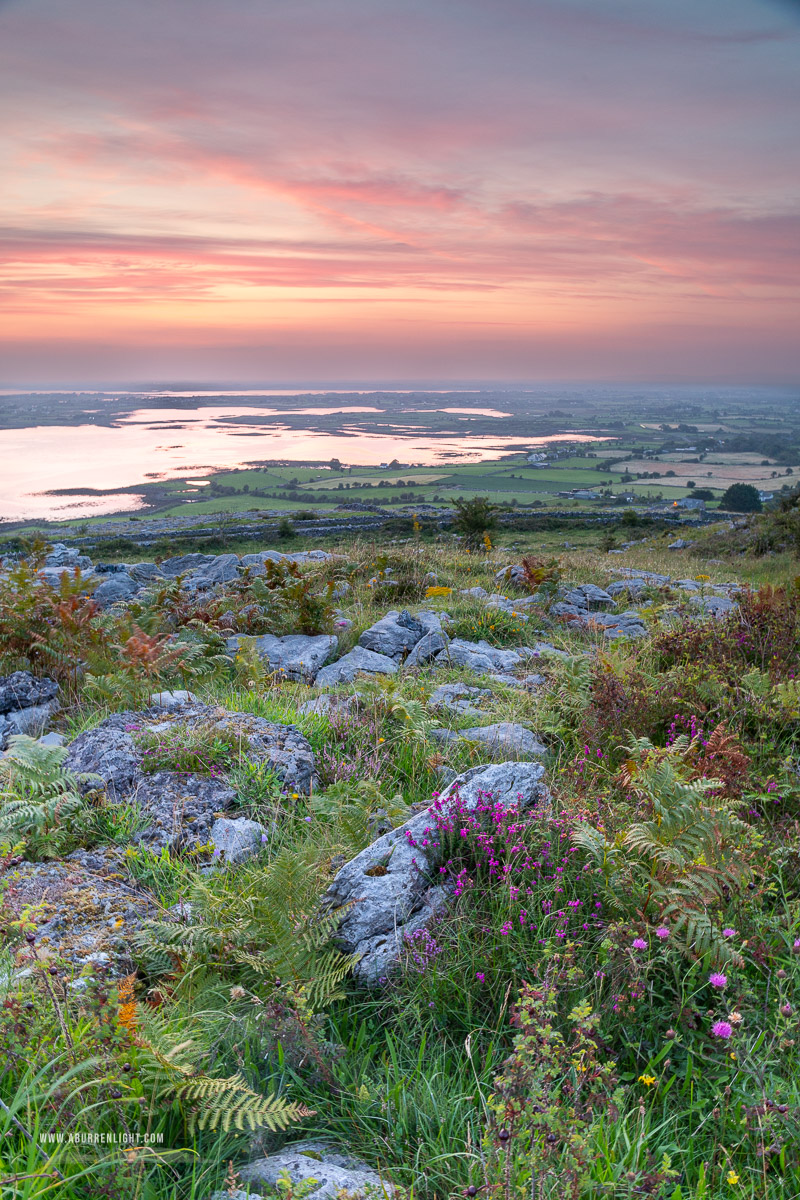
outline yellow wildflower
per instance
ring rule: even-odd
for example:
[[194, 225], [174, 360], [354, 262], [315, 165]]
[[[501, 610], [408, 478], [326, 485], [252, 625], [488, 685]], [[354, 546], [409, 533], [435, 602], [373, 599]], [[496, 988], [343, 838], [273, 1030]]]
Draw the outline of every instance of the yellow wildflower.
[[730, 1170], [727, 1176], [727, 1180], [728, 1184], [732, 1186], [739, 1182], [739, 1176], [734, 1170]]
[[638, 1077], [638, 1081], [643, 1083], [648, 1087], [655, 1085], [657, 1081], [655, 1076], [648, 1075], [641, 1075]]

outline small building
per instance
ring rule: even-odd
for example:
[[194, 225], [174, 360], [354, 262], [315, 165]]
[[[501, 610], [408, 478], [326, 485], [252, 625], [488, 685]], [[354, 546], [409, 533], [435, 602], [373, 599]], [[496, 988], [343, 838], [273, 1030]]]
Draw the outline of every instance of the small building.
[[700, 511], [705, 511], [705, 501], [701, 499], [686, 497], [675, 501], [674, 506], [685, 510]]

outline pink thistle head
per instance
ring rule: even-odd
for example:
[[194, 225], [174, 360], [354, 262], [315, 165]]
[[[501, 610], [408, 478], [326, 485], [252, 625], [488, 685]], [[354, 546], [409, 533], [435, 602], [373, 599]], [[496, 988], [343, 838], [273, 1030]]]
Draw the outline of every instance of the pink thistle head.
[[712, 972], [709, 976], [709, 982], [713, 987], [721, 989], [725, 988], [727, 984], [727, 978], [724, 974], [717, 972]]
[[718, 1020], [711, 1026], [711, 1031], [714, 1036], [723, 1039], [729, 1039], [733, 1033], [733, 1027], [728, 1021]]
[[647, 944], [646, 940], [640, 937], [638, 937], [633, 940], [632, 945], [633, 948], [639, 950], [647, 950]]
[[670, 935], [670, 930], [666, 925], [662, 925], [657, 927], [655, 931], [656, 936], [661, 940], [667, 939]]

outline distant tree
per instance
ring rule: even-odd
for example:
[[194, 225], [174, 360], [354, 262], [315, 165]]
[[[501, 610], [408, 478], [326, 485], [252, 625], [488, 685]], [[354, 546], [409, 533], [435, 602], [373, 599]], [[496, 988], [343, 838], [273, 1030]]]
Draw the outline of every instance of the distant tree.
[[752, 485], [743, 483], [735, 483], [728, 487], [721, 499], [720, 506], [723, 510], [746, 513], [761, 511], [762, 505], [758, 490]]
[[642, 522], [636, 510], [632, 508], [628, 508], [622, 515], [621, 520], [621, 524], [627, 527], [637, 526]]
[[686, 486], [690, 489], [693, 489], [697, 486], [695, 481], [693, 480], [687, 480]]
[[711, 489], [705, 488], [699, 488], [695, 487], [690, 498], [707, 501], [714, 500], [714, 493]]
[[468, 545], [473, 546], [480, 545], [484, 534], [497, 526], [497, 509], [495, 505], [491, 504], [487, 496], [481, 497], [477, 496], [470, 498], [458, 498], [453, 501], [456, 514], [453, 526], [456, 531], [463, 535]]
[[277, 533], [279, 538], [284, 539], [294, 536], [295, 531], [291, 521], [287, 516], [283, 516], [279, 521]]

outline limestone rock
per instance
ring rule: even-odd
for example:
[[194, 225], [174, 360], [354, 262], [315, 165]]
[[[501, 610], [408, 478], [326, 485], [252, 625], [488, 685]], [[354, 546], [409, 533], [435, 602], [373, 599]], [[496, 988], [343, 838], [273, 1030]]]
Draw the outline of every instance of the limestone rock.
[[260, 850], [263, 838], [266, 834], [265, 828], [257, 822], [243, 818], [234, 819], [219, 818], [214, 821], [210, 831], [210, 840], [227, 864], [242, 862], [256, 854]]
[[299, 1185], [309, 1180], [317, 1180], [317, 1185], [303, 1193], [307, 1200], [336, 1200], [344, 1194], [355, 1199], [392, 1200], [397, 1194], [391, 1183], [361, 1160], [319, 1141], [304, 1141], [285, 1148], [278, 1152], [249, 1164], [239, 1171], [242, 1182], [274, 1188], [284, 1171], [288, 1174], [293, 1184]]
[[271, 669], [285, 674], [287, 678], [313, 683], [319, 670], [338, 648], [338, 638], [334, 635], [318, 635], [314, 636], [297, 634], [280, 637], [268, 634], [251, 638], [239, 636], [232, 637], [227, 640], [228, 653], [234, 654], [242, 644], [249, 642], [253, 644], [259, 657], [267, 661]]
[[519, 586], [526, 586], [526, 578], [524, 568], [519, 564], [512, 564], [498, 570], [495, 574], [495, 581], [498, 583], [506, 583], [510, 582]]
[[27, 671], [17, 671], [5, 677], [0, 677], [0, 713], [5, 713], [24, 708], [42, 705], [56, 698], [59, 691], [59, 684], [52, 679], [37, 677]]
[[420, 666], [434, 659], [438, 653], [447, 647], [449, 640], [446, 634], [434, 630], [423, 635], [413, 648], [403, 664], [405, 668]]
[[223, 554], [212, 558], [210, 562], [202, 565], [191, 573], [185, 581], [185, 586], [202, 590], [211, 588], [221, 583], [229, 582], [239, 577], [239, 558], [234, 554]]
[[468, 729], [460, 731], [461, 736], [480, 743], [495, 754], [513, 755], [521, 759], [546, 754], [546, 747], [540, 743], [533, 733], [523, 725], [513, 722], [501, 722], [492, 725]]
[[484, 640], [474, 643], [462, 639], [454, 638], [447, 647], [436, 655], [436, 661], [444, 664], [463, 665], [479, 673], [489, 673], [495, 671], [508, 672], [523, 660], [523, 655], [514, 650], [503, 650], [492, 646]]
[[33, 737], [38, 737], [45, 732], [52, 718], [60, 709], [60, 703], [56, 700], [52, 700], [46, 703], [27, 707], [8, 713], [5, 719], [5, 734], [6, 738], [19, 734], [23, 734]]
[[395, 674], [398, 669], [397, 663], [389, 657], [357, 645], [353, 650], [335, 662], [323, 667], [316, 676], [315, 684], [319, 687], [323, 687], [352, 682], [361, 671], [367, 674]]
[[614, 601], [612, 596], [605, 590], [592, 584], [578, 584], [566, 591], [563, 598], [565, 603], [575, 606], [584, 611], [596, 611], [613, 607]]
[[236, 795], [232, 789], [219, 779], [180, 772], [161, 771], [145, 776], [136, 789], [133, 799], [152, 823], [134, 836], [134, 840], [158, 852], [165, 847], [172, 851], [208, 843], [217, 812], [227, 810], [235, 801]]
[[461, 683], [441, 684], [432, 692], [428, 702], [429, 706], [434, 709], [446, 709], [464, 715], [483, 715], [473, 702], [492, 697], [490, 689], [482, 689]]
[[165, 576], [173, 578], [193, 572], [212, 562], [216, 556], [210, 554], [196, 553], [191, 553], [170, 558], [160, 564], [161, 573]]
[[[348, 952], [360, 954], [354, 975], [367, 986], [379, 986], [397, 966], [402, 952], [404, 934], [414, 931], [441, 906], [445, 898], [436, 873], [437, 850], [430, 835], [436, 829], [432, 808], [413, 817], [403, 825], [379, 838], [340, 870], [325, 896], [325, 906], [331, 910], [352, 903], [339, 926], [337, 938]], [[533, 762], [506, 762], [499, 764], [477, 766], [456, 777], [435, 803], [440, 810], [457, 799], [466, 810], [473, 809], [488, 796], [527, 808], [547, 796], [543, 783], [544, 766]]]
[[401, 658], [406, 651], [414, 647], [426, 631], [422, 623], [405, 610], [400, 612], [393, 609], [371, 627], [362, 633], [358, 640], [359, 646], [397, 660]]
[[303, 702], [298, 707], [297, 712], [302, 715], [310, 715], [327, 716], [349, 711], [357, 707], [362, 694], [356, 692], [348, 695], [338, 695], [334, 693], [323, 693], [316, 697]]
[[143, 585], [162, 580], [163, 582], [164, 576], [161, 570], [155, 562], [142, 561], [130, 565], [128, 569], [131, 578], [136, 582]]
[[135, 596], [142, 586], [126, 573], [116, 573], [105, 578], [92, 593], [93, 599], [104, 608], [113, 604], [130, 600]]
[[[124, 715], [114, 715], [93, 728], [82, 733], [70, 744], [64, 763], [65, 768], [79, 775], [86, 774], [99, 775], [110, 798], [120, 799], [129, 794], [144, 777], [140, 767], [141, 757], [125, 725]], [[128, 714], [128, 722], [132, 719], [133, 714]]]
[[195, 694], [187, 690], [169, 690], [152, 694], [149, 698], [150, 705], [154, 707], [159, 707], [171, 711], [178, 709], [190, 704], [197, 702], [197, 698]]
[[78, 973], [102, 963], [107, 966], [112, 977], [118, 977], [131, 971], [130, 949], [133, 936], [143, 919], [156, 915], [156, 907], [148, 893], [138, 891], [125, 876], [124, 859], [118, 848], [99, 847], [93, 850], [76, 850], [61, 861], [42, 863], [23, 862], [14, 871], [12, 902], [16, 905], [34, 907], [43, 904], [37, 919], [35, 948], [41, 957], [51, 953]]
[[737, 606], [729, 597], [717, 595], [705, 596], [693, 596], [689, 598], [691, 603], [697, 607], [704, 613], [716, 618], [724, 617], [736, 610]]

